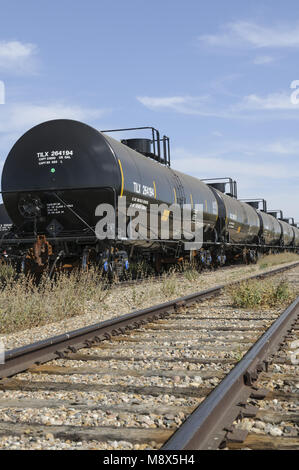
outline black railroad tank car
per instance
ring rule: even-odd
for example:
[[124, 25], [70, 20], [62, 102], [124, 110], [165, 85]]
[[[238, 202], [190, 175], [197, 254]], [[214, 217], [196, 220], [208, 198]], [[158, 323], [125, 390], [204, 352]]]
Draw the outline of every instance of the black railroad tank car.
[[[36, 126], [21, 137], [14, 146], [7, 157], [2, 174], [2, 184], [3, 200], [8, 213], [16, 225], [23, 231], [29, 233], [34, 231], [33, 220], [38, 222], [37, 232], [57, 235], [60, 232], [65, 233], [84, 233], [88, 227], [79, 218], [75, 216], [71, 209], [84, 216], [85, 222], [91, 226], [95, 226], [95, 206], [101, 202], [114, 203], [114, 191], [119, 194], [121, 186], [121, 178], [119, 166], [110, 146], [104, 136], [94, 129], [84, 124], [73, 121], [63, 120], [54, 120]], [[66, 202], [66, 206], [60, 199]]]
[[85, 266], [88, 253], [93, 252], [93, 256], [102, 262], [118, 251], [121, 259], [127, 261], [126, 250], [130, 251], [130, 258], [137, 252], [160, 260], [183, 258], [192, 254], [184, 252], [181, 241], [167, 240], [137, 240], [124, 234], [120, 239], [104, 244], [95, 237], [95, 227], [97, 222], [96, 207], [103, 203], [112, 205], [118, 210], [118, 197], [126, 197], [127, 207], [138, 207], [148, 212], [149, 204], [189, 204], [192, 209], [197, 203], [203, 206], [203, 221], [204, 245], [200, 253], [191, 253], [204, 263], [210, 263], [212, 258], [221, 265], [228, 253], [236, 254], [249, 249], [255, 253], [262, 247], [266, 250], [282, 245], [291, 247], [296, 245], [295, 229], [285, 222], [281, 223], [273, 217], [210, 186], [195, 178], [170, 169], [166, 158], [155, 161], [156, 156], [150, 153], [150, 141], [145, 139], [122, 143], [87, 125], [73, 120], [53, 120], [41, 124], [26, 132], [15, 144], [7, 157], [2, 174], [2, 194], [5, 207], [15, 226], [14, 240], [19, 256], [41, 266], [70, 258], [80, 259]]
[[261, 239], [263, 245], [268, 246], [280, 246], [280, 241], [282, 237], [282, 227], [277, 219], [271, 215], [259, 210], [257, 211], [260, 216], [262, 222], [262, 226]]
[[286, 222], [281, 220], [279, 220], [279, 222], [282, 228], [282, 235], [281, 244], [286, 247], [293, 246], [294, 242], [294, 236], [295, 236], [294, 232], [293, 227]]
[[209, 187], [197, 179], [174, 171], [168, 167], [152, 160], [106, 135], [84, 124], [69, 120], [54, 120], [36, 126], [19, 139], [10, 152], [5, 163], [2, 176], [3, 199], [6, 207], [15, 224], [28, 234], [33, 233], [46, 233], [50, 236], [63, 236], [81, 234], [91, 235], [89, 227], [94, 227], [96, 222], [95, 209], [99, 203], [109, 203], [115, 205], [119, 196], [127, 196], [127, 205], [136, 204], [164, 203], [168, 205], [175, 203], [181, 204], [188, 203], [192, 206], [199, 204], [203, 204], [203, 218], [205, 237], [209, 240], [215, 240], [215, 228], [218, 216], [217, 200]]
[[225, 220], [226, 232], [229, 234], [228, 241], [235, 244], [245, 243], [252, 243], [253, 241], [257, 241], [258, 234], [260, 230], [260, 220], [254, 209], [250, 206], [234, 198], [222, 193], [223, 194], [219, 194], [224, 204], [226, 215]]

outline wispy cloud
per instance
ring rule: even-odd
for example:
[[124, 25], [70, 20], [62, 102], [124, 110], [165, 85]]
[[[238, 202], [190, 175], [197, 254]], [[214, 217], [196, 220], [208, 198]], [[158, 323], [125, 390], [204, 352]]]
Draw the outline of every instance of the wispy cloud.
[[84, 121], [93, 120], [101, 117], [108, 111], [101, 109], [83, 108], [81, 107], [57, 103], [38, 105], [22, 103], [24, 104], [13, 104], [0, 107], [0, 134], [4, 134], [26, 130], [33, 126], [45, 121], [53, 119], [71, 119]]
[[279, 93], [275, 93], [269, 94], [265, 96], [260, 96], [255, 94], [251, 94], [247, 96], [245, 96], [241, 102], [235, 105], [235, 109], [246, 110], [284, 110], [299, 111], [299, 105], [293, 104], [291, 100], [291, 93], [281, 92]]
[[221, 132], [217, 131], [213, 131], [212, 134], [213, 136], [218, 137], [223, 137], [223, 134]]
[[157, 97], [148, 97], [150, 96], [137, 97], [138, 101], [149, 109], [155, 111], [173, 111], [181, 114], [217, 117], [230, 117], [226, 108], [222, 110], [214, 104], [212, 99], [208, 95], [202, 96], [187, 96]]
[[24, 103], [22, 104], [8, 104], [0, 106], [0, 170], [9, 150], [21, 135], [32, 127], [45, 121], [55, 119], [70, 119], [88, 122], [92, 124], [96, 122], [111, 111], [107, 109], [86, 108], [59, 103], [54, 103], [37, 105]]
[[257, 56], [253, 61], [254, 64], [257, 65], [267, 65], [272, 63], [276, 61], [276, 59], [274, 57], [265, 55], [267, 56]]
[[221, 47], [240, 48], [244, 47], [257, 48], [299, 48], [299, 23], [292, 26], [288, 24], [281, 25], [280, 24], [270, 27], [259, 25], [253, 22], [245, 21], [235, 21], [224, 26], [219, 33], [211, 34], [206, 34], [199, 37], [200, 42], [215, 47]]
[[183, 96], [161, 97], [148, 97], [150, 96], [137, 97], [137, 100], [142, 104], [151, 110], [168, 109], [181, 113], [186, 114], [198, 114], [198, 112], [208, 100], [208, 95], [195, 97], [191, 96]]
[[[299, 218], [298, 209], [299, 187], [298, 189], [299, 163], [291, 157], [299, 146], [299, 141], [287, 142], [238, 142], [225, 142], [221, 140], [221, 144], [215, 145], [215, 142], [200, 151], [193, 152], [185, 148], [173, 148], [172, 153], [172, 167], [181, 171], [199, 178], [213, 178], [229, 176], [237, 180], [239, 197], [248, 198], [265, 198], [268, 202], [268, 207], [276, 207], [283, 210], [286, 216], [293, 216]], [[285, 153], [283, 161], [279, 157], [280, 153]], [[290, 157], [286, 163], [287, 153]], [[263, 157], [270, 157], [270, 165], [269, 160]], [[276, 152], [276, 159], [272, 156]]]
[[276, 179], [281, 179], [293, 177], [299, 177], [299, 164], [297, 167], [290, 169], [284, 164], [273, 162], [270, 166], [266, 163], [259, 163], [256, 161], [248, 161], [248, 159], [239, 157], [238, 160], [221, 157], [217, 158], [213, 156], [205, 156], [208, 154], [195, 154], [182, 148], [173, 149], [173, 160], [175, 168], [188, 174], [192, 173], [194, 176], [201, 177], [220, 177], [224, 175], [229, 175], [235, 177], [240, 177], [264, 178], [267, 174], [267, 178]]
[[15, 73], [23, 73], [34, 72], [36, 68], [36, 63], [35, 58], [37, 51], [37, 46], [33, 44], [29, 43], [23, 43], [19, 41], [0, 41], [0, 70], [8, 71]]
[[152, 97], [146, 96], [137, 98], [139, 102], [151, 110], [158, 111], [173, 111], [178, 113], [210, 117], [229, 118], [231, 119], [236, 118], [249, 119], [263, 117], [263, 118], [276, 119], [280, 118], [287, 119], [299, 119], [299, 104], [293, 104], [291, 100], [291, 93], [281, 92], [268, 94], [264, 96], [253, 94], [247, 95], [235, 102], [229, 105], [225, 105], [220, 102], [214, 97], [207, 96], [203, 97], [182, 96], [164, 97]]
[[273, 154], [283, 155], [290, 156], [296, 155], [297, 157], [299, 154], [299, 141], [288, 139], [289, 140], [278, 141], [274, 141], [264, 146], [264, 151]]

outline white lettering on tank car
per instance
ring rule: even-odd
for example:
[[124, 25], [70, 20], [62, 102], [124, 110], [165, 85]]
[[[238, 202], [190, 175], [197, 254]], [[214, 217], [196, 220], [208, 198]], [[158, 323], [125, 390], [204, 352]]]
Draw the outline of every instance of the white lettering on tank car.
[[137, 182], [133, 182], [134, 189], [134, 193], [135, 192], [139, 194], [141, 194], [141, 184]]
[[148, 205], [149, 203], [149, 201], [147, 200], [135, 197], [132, 197], [132, 202], [135, 202]]
[[143, 193], [141, 193], [145, 196], [151, 197], [153, 198], [155, 193], [154, 190], [154, 188], [152, 187], [147, 186], [143, 185]]
[[149, 186], [143, 185], [137, 182], [133, 182], [134, 192], [142, 195], [145, 196], [154, 198], [155, 193], [154, 188]]
[[5, 231], [9, 230], [12, 226], [12, 224], [8, 224], [7, 222], [7, 224], [3, 223], [4, 224], [0, 224], [0, 231]]
[[[65, 212], [65, 207], [62, 203], [58, 202], [54, 202], [56, 203], [47, 203], [46, 207], [47, 209], [47, 213], [48, 215], [59, 214], [64, 214]], [[68, 204], [67, 207], [73, 208], [73, 204]]]
[[147, 208], [147, 207], [141, 204], [136, 203], [132, 203], [128, 206], [131, 208], [133, 208], [144, 211], [145, 210], [146, 212]]
[[37, 152], [37, 158], [38, 164], [39, 166], [46, 165], [52, 165], [60, 163], [63, 163], [64, 161], [71, 160], [71, 159], [74, 155], [74, 151], [72, 150], [53, 150], [51, 151]]

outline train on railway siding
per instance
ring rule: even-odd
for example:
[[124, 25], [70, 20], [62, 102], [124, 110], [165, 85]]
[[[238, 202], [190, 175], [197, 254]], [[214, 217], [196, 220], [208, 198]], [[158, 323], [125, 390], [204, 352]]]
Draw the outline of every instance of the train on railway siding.
[[[204, 181], [171, 168], [169, 137], [163, 136], [154, 128], [134, 128], [150, 132], [150, 138], [132, 138], [119, 141], [112, 138], [111, 131], [99, 131], [83, 123], [72, 120], [58, 119], [39, 124], [24, 134], [14, 145], [6, 159], [2, 175], [2, 188], [3, 208], [6, 212], [6, 229], [1, 232], [1, 251], [23, 272], [40, 272], [44, 270], [69, 269], [80, 266], [85, 268], [92, 263], [107, 272], [125, 273], [131, 263], [144, 260], [159, 272], [165, 266], [191, 259], [197, 266], [222, 265], [234, 259], [255, 262], [259, 254], [286, 250], [299, 251], [299, 229], [292, 219], [284, 220], [282, 214], [268, 213], [265, 202], [253, 201], [242, 201], [237, 199], [235, 182], [230, 179], [224, 180]], [[148, 212], [151, 204], [177, 204], [181, 208], [188, 203], [192, 211], [197, 203], [203, 206], [203, 244], [199, 250], [185, 250], [184, 239], [175, 239], [171, 231], [169, 239], [163, 239], [160, 230], [156, 239], [130, 237], [126, 233], [113, 239], [98, 239], [95, 229], [100, 217], [96, 216], [96, 208], [103, 203], [113, 206], [117, 214], [119, 199], [125, 197], [127, 207], [136, 208]], [[173, 217], [169, 210], [160, 214], [159, 228], [164, 217], [168, 218], [171, 226]], [[135, 129], [117, 129], [128, 132]], [[127, 216], [126, 225], [131, 222]]]

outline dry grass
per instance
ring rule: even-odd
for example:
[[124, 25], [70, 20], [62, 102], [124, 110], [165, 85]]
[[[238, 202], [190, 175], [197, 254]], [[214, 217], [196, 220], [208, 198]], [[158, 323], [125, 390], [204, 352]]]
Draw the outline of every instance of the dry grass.
[[261, 281], [257, 280], [243, 281], [239, 284], [227, 287], [226, 292], [229, 296], [234, 307], [243, 308], [272, 308], [281, 307], [291, 302], [295, 298], [295, 294], [289, 285], [287, 281], [283, 280], [278, 281], [272, 280]]
[[0, 286], [3, 285], [4, 285], [8, 282], [12, 282], [16, 275], [14, 268], [8, 264], [0, 264]]
[[150, 277], [155, 275], [155, 271], [151, 265], [145, 261], [140, 261], [136, 262], [131, 262], [130, 265], [129, 270], [126, 275], [126, 279], [129, 280], [138, 279], [142, 279]]
[[258, 264], [259, 268], [262, 269], [266, 269], [276, 265], [287, 263], [289, 263], [299, 261], [299, 255], [295, 253], [287, 252], [283, 253], [266, 255], [260, 258], [257, 264]]
[[184, 276], [186, 280], [190, 282], [194, 282], [198, 281], [201, 275], [201, 274], [195, 267], [189, 266], [184, 272]]
[[165, 274], [161, 283], [159, 287], [160, 287], [160, 292], [165, 299], [165, 300], [169, 300], [175, 297], [179, 297], [180, 295], [180, 287], [178, 281], [178, 279], [175, 272], [173, 272], [169, 274]]
[[[270, 255], [260, 260], [258, 266], [245, 266], [229, 273], [220, 271], [199, 273], [192, 265], [186, 266], [180, 274], [173, 270], [162, 276], [161, 280], [153, 282], [150, 271], [144, 263], [134, 266], [139, 278], [146, 278], [142, 284], [130, 286], [123, 289], [116, 285], [109, 285], [99, 272], [91, 269], [87, 272], [76, 272], [58, 275], [54, 282], [44, 277], [38, 287], [30, 277], [22, 276], [17, 278], [12, 268], [6, 265], [0, 265], [0, 334], [7, 334], [53, 323], [70, 318], [96, 312], [95, 322], [119, 314], [167, 301], [221, 283], [240, 278], [240, 272], [244, 275], [268, 267], [293, 261], [298, 260], [299, 256], [287, 253], [278, 255]], [[286, 286], [282, 285], [274, 291], [268, 287], [268, 301], [266, 293], [262, 295], [258, 288], [243, 288], [242, 294], [236, 294], [234, 303], [243, 303], [249, 306], [271, 304], [273, 300], [278, 303], [284, 301]]]
[[[139, 309], [143, 308], [147, 300], [153, 298], [155, 286], [150, 282], [152, 281], [147, 281], [145, 287], [139, 286], [132, 286], [124, 292], [122, 299], [123, 303], [126, 307], [128, 311]], [[113, 291], [113, 287], [111, 293], [111, 295]]]
[[22, 276], [15, 280], [9, 277], [5, 279], [0, 290], [0, 333], [8, 333], [49, 323], [78, 315], [84, 313], [90, 302], [98, 303], [103, 301], [108, 294], [106, 283], [102, 278], [101, 275], [93, 270], [83, 273], [74, 272], [70, 274], [61, 274], [53, 281], [44, 276], [39, 285], [36, 285], [31, 277]]

